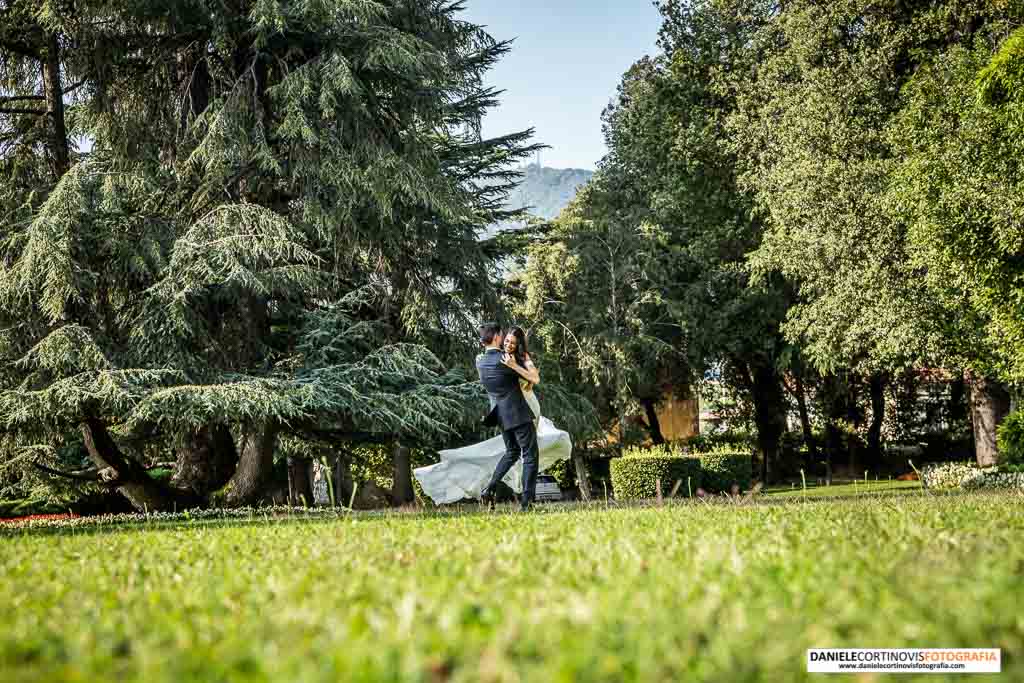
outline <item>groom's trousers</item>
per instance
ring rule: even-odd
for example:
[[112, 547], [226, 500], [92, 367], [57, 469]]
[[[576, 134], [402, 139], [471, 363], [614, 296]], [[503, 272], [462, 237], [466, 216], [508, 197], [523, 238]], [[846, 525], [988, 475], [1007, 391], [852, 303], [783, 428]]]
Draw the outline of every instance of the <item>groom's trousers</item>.
[[519, 426], [502, 432], [506, 450], [493, 475], [489, 487], [492, 492], [496, 485], [507, 473], [521, 456], [523, 459], [523, 490], [521, 496], [521, 504], [526, 507], [534, 502], [539, 462], [539, 453], [536, 429], [534, 422], [529, 422]]

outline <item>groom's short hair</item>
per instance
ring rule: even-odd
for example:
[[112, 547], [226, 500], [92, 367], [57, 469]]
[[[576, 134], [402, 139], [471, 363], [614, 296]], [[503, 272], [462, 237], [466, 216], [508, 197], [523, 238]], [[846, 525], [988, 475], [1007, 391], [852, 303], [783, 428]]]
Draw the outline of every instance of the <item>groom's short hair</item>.
[[496, 322], [484, 322], [479, 328], [480, 340], [483, 345], [490, 345], [493, 341], [494, 337], [501, 333], [501, 328]]

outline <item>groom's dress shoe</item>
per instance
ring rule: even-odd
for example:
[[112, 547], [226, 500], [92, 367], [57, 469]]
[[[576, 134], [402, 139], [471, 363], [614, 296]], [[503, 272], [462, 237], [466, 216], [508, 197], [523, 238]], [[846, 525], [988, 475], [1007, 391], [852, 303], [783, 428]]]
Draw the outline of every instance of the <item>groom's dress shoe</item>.
[[480, 500], [482, 504], [486, 505], [489, 510], [493, 510], [495, 505], [495, 496], [492, 490], [488, 487], [481, 492], [480, 496]]

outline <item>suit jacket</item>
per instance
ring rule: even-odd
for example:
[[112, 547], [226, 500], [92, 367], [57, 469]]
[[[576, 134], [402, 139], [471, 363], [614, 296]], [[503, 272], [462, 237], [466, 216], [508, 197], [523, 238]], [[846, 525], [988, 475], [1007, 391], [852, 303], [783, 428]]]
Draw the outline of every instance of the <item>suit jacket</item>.
[[483, 423], [487, 425], [500, 425], [505, 432], [525, 424], [534, 422], [534, 415], [525, 399], [520, 384], [520, 375], [501, 362], [503, 352], [495, 349], [489, 349], [477, 357], [476, 364], [481, 381], [487, 391], [491, 401], [492, 410]]

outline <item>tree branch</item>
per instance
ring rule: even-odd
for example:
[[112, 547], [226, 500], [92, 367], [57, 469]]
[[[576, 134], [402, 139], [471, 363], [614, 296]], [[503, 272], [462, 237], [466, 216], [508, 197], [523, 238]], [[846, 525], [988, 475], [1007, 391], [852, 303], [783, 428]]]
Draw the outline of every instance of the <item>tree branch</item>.
[[24, 95], [20, 96], [4, 96], [0, 97], [0, 103], [15, 102], [15, 101], [32, 100], [41, 101], [45, 99], [43, 95]]
[[47, 114], [46, 110], [41, 110], [22, 108], [0, 108], [0, 114], [15, 115], [19, 114], [30, 115], [37, 115], [42, 116]]
[[65, 472], [53, 469], [41, 464], [37, 461], [33, 461], [33, 466], [41, 471], [51, 475], [81, 481], [95, 482], [100, 480], [97, 470], [86, 470], [78, 472]]

